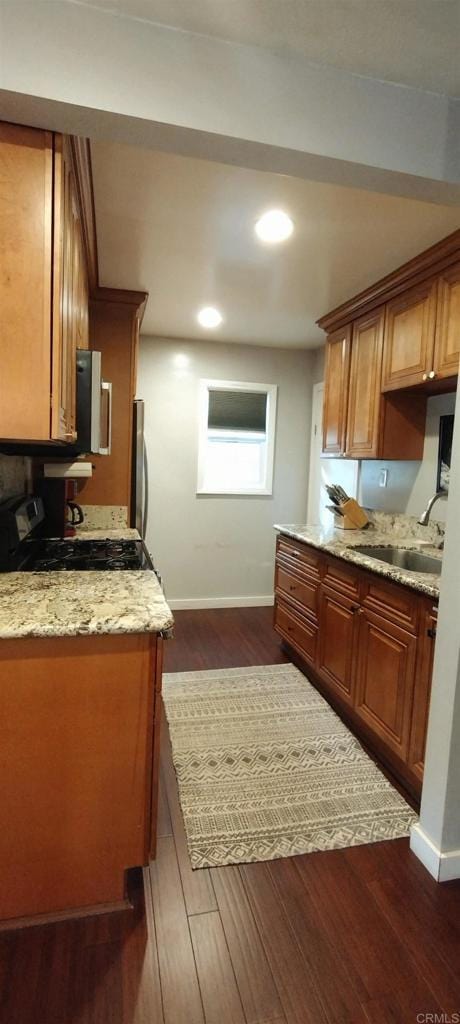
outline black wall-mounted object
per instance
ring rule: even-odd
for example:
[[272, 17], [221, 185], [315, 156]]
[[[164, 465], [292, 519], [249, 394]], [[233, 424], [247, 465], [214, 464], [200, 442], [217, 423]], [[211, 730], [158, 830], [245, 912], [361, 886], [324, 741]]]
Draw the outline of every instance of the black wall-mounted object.
[[451, 463], [452, 448], [454, 421], [454, 414], [440, 416], [438, 457], [437, 478], [436, 487], [437, 491], [444, 491], [448, 494]]

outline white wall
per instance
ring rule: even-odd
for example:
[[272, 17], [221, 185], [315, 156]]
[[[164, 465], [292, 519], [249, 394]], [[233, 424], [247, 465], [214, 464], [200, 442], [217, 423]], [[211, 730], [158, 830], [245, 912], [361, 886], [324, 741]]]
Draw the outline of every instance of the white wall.
[[0, 5], [0, 90], [4, 118], [92, 135], [180, 151], [248, 166], [257, 166], [295, 175], [445, 202], [459, 202], [455, 131], [456, 101], [420, 89], [379, 81], [307, 62], [301, 58], [165, 27], [85, 4], [5, 0]]
[[[207, 342], [145, 338], [141, 339], [137, 396], [146, 402], [146, 439], [149, 457], [149, 521], [147, 543], [164, 578], [168, 600], [176, 607], [203, 607], [243, 603], [272, 601], [275, 540], [274, 522], [306, 522], [308, 466], [311, 416], [311, 353]], [[200, 378], [248, 381], [278, 385], [278, 402], [273, 495], [266, 497], [197, 497], [198, 386]]]
[[460, 877], [460, 644], [459, 626], [460, 572], [460, 546], [458, 538], [458, 526], [460, 518], [460, 392], [459, 388], [454, 434], [445, 544], [441, 581], [438, 624], [435, 654], [420, 821], [412, 831], [411, 847], [435, 878], [441, 881]]
[[[361, 469], [360, 500], [365, 507], [391, 512], [399, 512], [417, 516], [423, 511], [429, 498], [436, 489], [440, 416], [455, 413], [455, 393], [430, 397], [428, 401], [425, 440], [423, 458], [422, 462], [362, 461]], [[434, 506], [432, 518], [439, 521], [446, 521], [447, 502], [441, 500]], [[388, 485], [385, 489], [378, 486], [378, 479], [382, 468], [388, 469]]]

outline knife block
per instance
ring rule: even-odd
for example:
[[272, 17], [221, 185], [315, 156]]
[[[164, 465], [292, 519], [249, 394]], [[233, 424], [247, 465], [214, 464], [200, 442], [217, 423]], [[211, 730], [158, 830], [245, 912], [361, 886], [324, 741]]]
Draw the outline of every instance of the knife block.
[[343, 530], [358, 530], [365, 529], [369, 522], [367, 515], [355, 499], [350, 499], [339, 506], [342, 514], [334, 513], [334, 527]]

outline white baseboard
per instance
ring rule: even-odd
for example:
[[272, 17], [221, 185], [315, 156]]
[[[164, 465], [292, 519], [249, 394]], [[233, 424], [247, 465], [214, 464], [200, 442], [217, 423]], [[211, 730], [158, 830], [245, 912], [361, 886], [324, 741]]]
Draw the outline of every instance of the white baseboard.
[[169, 605], [172, 610], [182, 610], [224, 608], [228, 608], [270, 606], [274, 605], [274, 597], [272, 593], [271, 595], [251, 596], [219, 597], [213, 598], [201, 598], [167, 599]]
[[410, 848], [423, 864], [432, 876], [439, 882], [448, 881], [460, 878], [460, 849], [443, 853], [437, 848], [418, 823], [411, 828], [410, 843]]

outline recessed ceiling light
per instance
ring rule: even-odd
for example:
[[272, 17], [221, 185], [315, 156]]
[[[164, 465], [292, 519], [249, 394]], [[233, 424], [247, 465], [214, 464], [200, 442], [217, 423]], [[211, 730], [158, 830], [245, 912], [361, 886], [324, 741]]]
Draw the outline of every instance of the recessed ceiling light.
[[261, 216], [255, 225], [255, 231], [257, 235], [262, 241], [270, 243], [277, 243], [285, 240], [292, 234], [294, 227], [293, 221], [285, 212], [279, 209], [274, 209], [268, 211]]
[[210, 306], [201, 309], [197, 314], [197, 318], [200, 325], [208, 329], [213, 329], [218, 327], [222, 322], [223, 318], [219, 310], [214, 307]]

